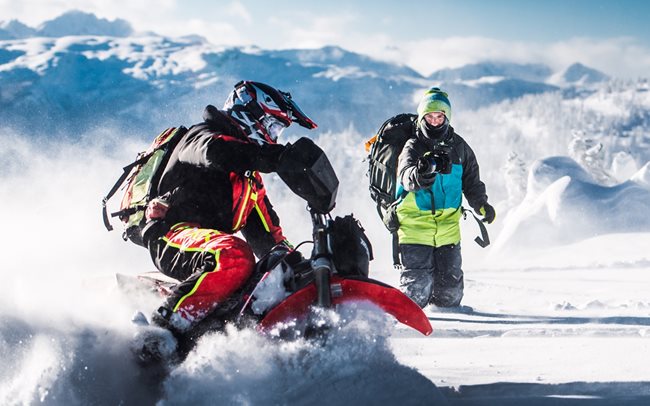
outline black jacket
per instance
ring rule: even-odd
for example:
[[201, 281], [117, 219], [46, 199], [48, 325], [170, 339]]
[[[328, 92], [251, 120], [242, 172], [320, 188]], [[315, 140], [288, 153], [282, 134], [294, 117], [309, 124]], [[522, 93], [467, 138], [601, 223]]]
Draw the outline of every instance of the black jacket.
[[461, 189], [470, 206], [477, 212], [488, 200], [485, 184], [480, 180], [479, 166], [473, 151], [464, 139], [454, 131], [450, 125], [446, 136], [441, 141], [435, 141], [423, 135], [418, 129], [415, 137], [407, 141], [399, 157], [397, 171], [399, 180], [407, 192], [416, 192], [422, 188], [417, 170], [417, 160], [427, 152], [437, 149], [443, 149], [448, 151], [452, 164], [462, 165]]
[[268, 173], [276, 170], [278, 161], [284, 146], [280, 145], [260, 145], [248, 138], [241, 128], [225, 113], [210, 105], [204, 111], [204, 122], [192, 126], [175, 147], [166, 166], [163, 171], [158, 186], [159, 196], [169, 203], [169, 209], [164, 220], [151, 222], [145, 227], [144, 236], [145, 241], [164, 235], [171, 226], [180, 222], [194, 223], [202, 227], [229, 233], [241, 231], [258, 257], [284, 239], [278, 218], [267, 197], [259, 172]]

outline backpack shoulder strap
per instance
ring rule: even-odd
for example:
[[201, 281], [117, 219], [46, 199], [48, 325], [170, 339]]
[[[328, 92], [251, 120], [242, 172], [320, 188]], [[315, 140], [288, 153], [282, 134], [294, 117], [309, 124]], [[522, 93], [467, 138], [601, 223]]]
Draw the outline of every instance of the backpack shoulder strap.
[[483, 248], [487, 247], [490, 243], [489, 235], [487, 229], [483, 223], [476, 215], [472, 210], [466, 209], [461, 206], [461, 211], [464, 218], [466, 218], [468, 212], [473, 216], [477, 223], [481, 233], [481, 237], [477, 236], [474, 240], [477, 244]]
[[102, 200], [102, 215], [104, 224], [108, 231], [112, 231], [114, 229], [110, 223], [107, 212], [107, 203], [122, 185], [127, 178], [131, 172], [133, 168], [147, 161], [155, 151], [155, 150], [140, 157], [136, 160], [123, 168], [123, 172], [116, 182], [107, 194]]

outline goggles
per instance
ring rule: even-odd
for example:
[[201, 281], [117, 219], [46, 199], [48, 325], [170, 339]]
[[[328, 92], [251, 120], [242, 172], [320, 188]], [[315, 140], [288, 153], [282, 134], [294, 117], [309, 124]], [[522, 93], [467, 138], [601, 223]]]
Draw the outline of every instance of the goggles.
[[277, 142], [278, 137], [282, 134], [284, 130], [287, 126], [283, 122], [278, 119], [274, 117], [269, 115], [265, 115], [261, 122], [267, 132], [270, 139], [273, 143]]

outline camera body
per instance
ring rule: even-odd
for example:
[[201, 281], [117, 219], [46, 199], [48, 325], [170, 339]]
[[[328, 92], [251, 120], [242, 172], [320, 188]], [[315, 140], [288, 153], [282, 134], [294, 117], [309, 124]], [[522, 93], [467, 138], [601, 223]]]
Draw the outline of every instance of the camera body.
[[450, 147], [445, 145], [436, 144], [433, 150], [428, 152], [424, 156], [430, 161], [434, 168], [434, 172], [442, 174], [447, 174], [451, 173], [452, 165], [450, 153]]

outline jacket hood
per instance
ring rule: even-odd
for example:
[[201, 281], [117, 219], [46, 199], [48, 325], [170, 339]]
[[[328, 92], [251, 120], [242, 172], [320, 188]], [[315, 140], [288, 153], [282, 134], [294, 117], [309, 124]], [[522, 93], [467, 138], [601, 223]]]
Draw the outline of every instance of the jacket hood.
[[233, 135], [238, 135], [244, 138], [248, 138], [244, 129], [233, 119], [230, 116], [227, 112], [218, 109], [212, 105], [205, 106], [203, 113], [203, 120], [209, 125], [211, 129], [221, 132]]

